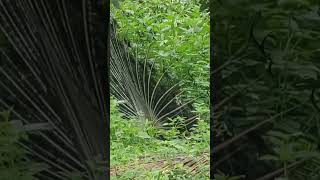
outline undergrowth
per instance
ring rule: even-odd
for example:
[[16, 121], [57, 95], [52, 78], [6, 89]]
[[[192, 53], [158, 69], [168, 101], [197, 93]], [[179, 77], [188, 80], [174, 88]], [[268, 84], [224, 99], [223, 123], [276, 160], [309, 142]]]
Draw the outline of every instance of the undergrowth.
[[[188, 158], [197, 162], [199, 157], [204, 153], [209, 153], [209, 126], [204, 120], [200, 120], [189, 133], [188, 131], [180, 132], [177, 127], [169, 130], [163, 130], [155, 128], [149, 123], [142, 124], [133, 118], [131, 119], [124, 119], [117, 109], [117, 103], [115, 100], [111, 100], [111, 116], [112, 122], [110, 126], [111, 150], [110, 156], [111, 166], [111, 173], [112, 179], [129, 179], [133, 178], [140, 179], [159, 179], [163, 180], [168, 179], [209, 179], [209, 160], [205, 161], [208, 162], [198, 167], [196, 173], [188, 172], [189, 167], [181, 163]], [[175, 124], [177, 120], [173, 120], [169, 123]], [[210, 158], [207, 154], [205, 158]]]
[[0, 180], [35, 180], [37, 179], [34, 175], [41, 171], [45, 169], [45, 165], [33, 161], [27, 158], [28, 153], [19, 143], [23, 140], [27, 140], [26, 134], [19, 130], [15, 129], [9, 121], [10, 111], [1, 111], [0, 114]]

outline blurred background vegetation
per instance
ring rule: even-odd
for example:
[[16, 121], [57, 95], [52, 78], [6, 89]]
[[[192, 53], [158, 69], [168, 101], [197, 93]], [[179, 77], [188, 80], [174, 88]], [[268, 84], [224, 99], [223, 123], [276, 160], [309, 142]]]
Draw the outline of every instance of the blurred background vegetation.
[[[269, 1], [231, 0], [221, 1], [215, 0], [210, 3], [213, 33], [213, 56], [214, 69], [212, 69], [213, 84], [216, 89], [216, 101], [212, 103], [213, 115], [213, 140], [215, 144], [213, 150], [213, 156], [214, 172], [231, 176], [245, 175], [242, 179], [280, 179], [301, 180], [320, 179], [319, 132], [320, 123], [319, 114], [319, 60], [320, 55], [319, 44], [320, 29], [319, 2], [310, 0], [277, 0]], [[220, 176], [216, 179], [228, 179]]]

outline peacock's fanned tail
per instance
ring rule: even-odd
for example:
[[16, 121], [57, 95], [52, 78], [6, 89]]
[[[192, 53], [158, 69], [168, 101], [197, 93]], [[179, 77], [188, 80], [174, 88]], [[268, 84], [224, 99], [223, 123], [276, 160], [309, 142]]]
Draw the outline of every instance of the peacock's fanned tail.
[[157, 62], [153, 62], [147, 59], [147, 56], [143, 59], [133, 52], [134, 50], [129, 48], [123, 39], [119, 38], [116, 29], [116, 22], [111, 18], [110, 45], [110, 87], [111, 93], [118, 101], [122, 102], [120, 105], [120, 109], [127, 117], [134, 116], [143, 121], [149, 120], [159, 127], [163, 127], [163, 124], [168, 121], [169, 118], [173, 119], [179, 116], [185, 118], [185, 124], [191, 124], [198, 118], [192, 112], [191, 102], [195, 100], [193, 99], [179, 104], [177, 100], [185, 91], [180, 91], [180, 86], [182, 83], [178, 80], [172, 79], [168, 76], [169, 71], [159, 75], [155, 66]]

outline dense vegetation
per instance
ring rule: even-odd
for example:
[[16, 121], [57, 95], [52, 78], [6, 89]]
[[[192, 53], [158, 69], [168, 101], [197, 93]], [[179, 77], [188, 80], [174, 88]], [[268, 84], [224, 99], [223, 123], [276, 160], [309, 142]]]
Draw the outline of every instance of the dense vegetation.
[[1, 180], [34, 180], [34, 175], [46, 168], [44, 164], [37, 163], [29, 159], [28, 159], [27, 155], [30, 153], [20, 145], [22, 140], [26, 141], [27, 137], [25, 133], [20, 129], [15, 128], [9, 121], [10, 115], [10, 111], [4, 111], [0, 113], [0, 176]]
[[[131, 117], [127, 115], [119, 113], [120, 108], [116, 104], [126, 103], [118, 100], [111, 101], [111, 134], [111, 166], [112, 177], [120, 179], [136, 178], [141, 179], [209, 179], [209, 173], [209, 17], [206, 9], [201, 11], [199, 1], [175, 1], [167, 0], [161, 1], [157, 0], [147, 1], [121, 1], [119, 6], [112, 8], [112, 17], [115, 21], [117, 37], [127, 44], [128, 50], [133, 56], [135, 60], [143, 64], [151, 64], [150, 77], [152, 72], [155, 79], [165, 79], [163, 86], [170, 90], [171, 81], [181, 83], [179, 95], [170, 98], [179, 105], [192, 102], [187, 114], [194, 114], [197, 122], [189, 125], [187, 129], [182, 128], [188, 124], [185, 116], [175, 116], [164, 121], [163, 125], [171, 128], [162, 128], [153, 123], [158, 119], [145, 119], [152, 116], [144, 116], [144, 121], [137, 121], [139, 115]], [[136, 95], [135, 97], [139, 102], [132, 103], [132, 107], [141, 102], [144, 97]], [[120, 71], [111, 70], [115, 77], [119, 77]], [[132, 91], [127, 91], [120, 97], [129, 96]], [[115, 58], [110, 61], [123, 61]], [[131, 75], [144, 77], [144, 70], [142, 75]], [[141, 87], [149, 86], [142, 83]], [[147, 98], [146, 105], [150, 102]], [[146, 106], [152, 109], [154, 106]], [[148, 111], [142, 109], [143, 113]], [[133, 85], [127, 88], [134, 88]], [[140, 91], [143, 95], [145, 91]], [[173, 94], [178, 93], [173, 90]], [[149, 91], [145, 96], [149, 95]]]
[[274, 179], [307, 180], [320, 178], [319, 133], [319, 75], [319, 45], [320, 29], [319, 2], [310, 0], [303, 1], [297, 0], [293, 1], [287, 0], [260, 1], [242, 0], [227, 0], [225, 1], [212, 1], [212, 5], [214, 60], [214, 66], [213, 75], [215, 90], [214, 117], [213, 115], [215, 137], [214, 154], [214, 171], [219, 171], [231, 176], [244, 175], [243, 179]]
[[[123, 119], [123, 115], [118, 112], [116, 105], [116, 101], [112, 99], [111, 104], [111, 135], [110, 133], [111, 143], [110, 149], [111, 153], [111, 175], [113, 179], [128, 179], [132, 178], [145, 179], [189, 179], [192, 177], [199, 179], [208, 179], [209, 173], [209, 152], [209, 127], [207, 123], [202, 120], [200, 120], [191, 135], [182, 137], [176, 127], [169, 130], [164, 130], [158, 129], [153, 126], [147, 124], [143, 124], [134, 119], [131, 120]], [[156, 137], [160, 135], [167, 140], [161, 140]], [[190, 166], [185, 166], [186, 164], [190, 164]], [[207, 153], [203, 153], [205, 149]]]
[[119, 9], [113, 8], [114, 16], [118, 25], [117, 29], [118, 35], [128, 41], [132, 52], [136, 54], [137, 59], [147, 59], [152, 62], [155, 62], [156, 69], [159, 76], [164, 72], [169, 72], [171, 78], [176, 79], [183, 83], [183, 89], [185, 92], [182, 97], [186, 101], [190, 99], [197, 99], [196, 103], [193, 104], [197, 111], [203, 113], [208, 119], [209, 109], [209, 19], [209, 15], [207, 11], [200, 11], [200, 4], [196, 1], [186, 1], [186, 2], [175, 0], [153, 0], [151, 1], [123, 1]]

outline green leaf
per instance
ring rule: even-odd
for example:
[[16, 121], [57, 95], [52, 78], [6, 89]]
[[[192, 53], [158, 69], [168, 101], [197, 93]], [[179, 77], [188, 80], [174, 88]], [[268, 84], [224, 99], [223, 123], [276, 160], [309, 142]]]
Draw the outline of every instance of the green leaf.
[[279, 159], [279, 157], [272, 155], [264, 155], [259, 158], [261, 160], [274, 161], [278, 161]]

